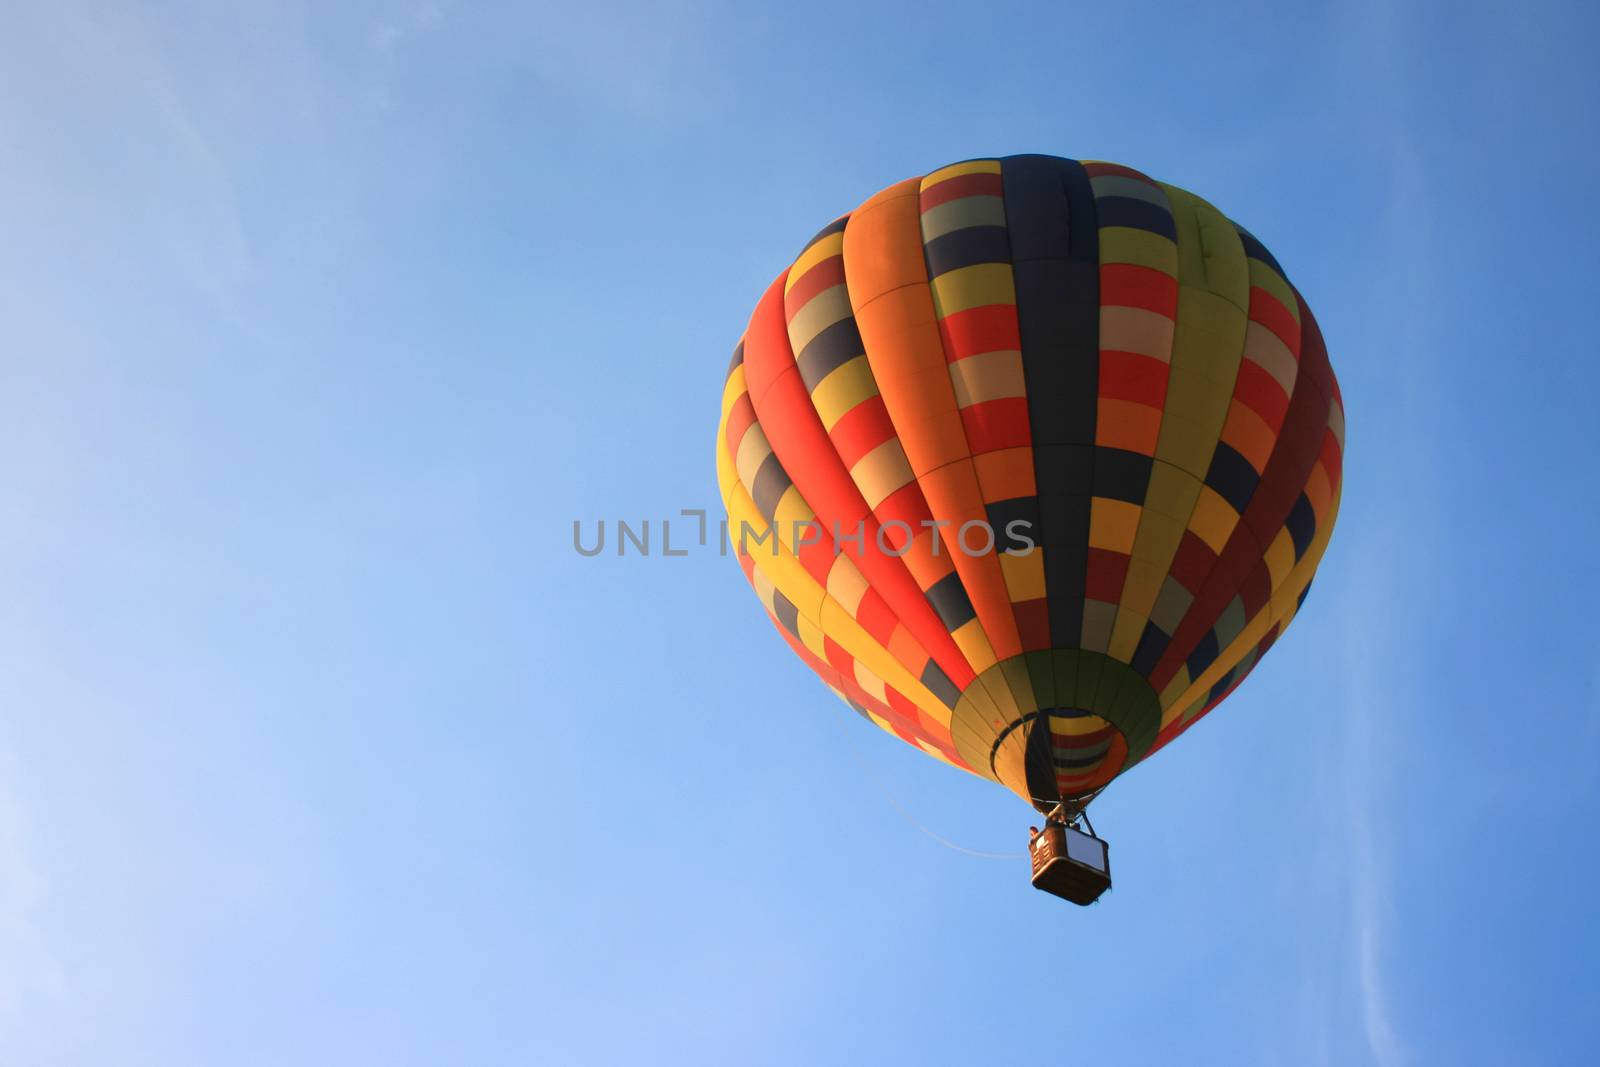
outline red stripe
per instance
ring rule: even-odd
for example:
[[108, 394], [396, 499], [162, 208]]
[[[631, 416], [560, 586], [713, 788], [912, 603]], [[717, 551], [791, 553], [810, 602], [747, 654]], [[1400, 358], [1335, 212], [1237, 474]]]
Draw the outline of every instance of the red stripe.
[[1216, 561], [1217, 555], [1208, 545], [1191, 530], [1186, 530], [1175, 553], [1172, 563], [1168, 570], [1169, 575], [1192, 594], [1199, 590]]
[[1100, 397], [1136, 402], [1161, 411], [1165, 405], [1169, 368], [1159, 360], [1144, 355], [1107, 349], [1100, 352], [1098, 391]]
[[1301, 302], [1299, 309], [1304, 330], [1301, 368], [1278, 443], [1239, 523], [1172, 640], [1148, 678], [1158, 691], [1165, 688], [1241, 587], [1281, 526], [1312, 471], [1320, 442], [1326, 430], [1329, 407], [1327, 382], [1331, 373], [1322, 337], [1310, 310]]
[[939, 327], [947, 360], [952, 362], [968, 356], [993, 351], [1020, 350], [1021, 344], [1015, 304], [997, 304], [972, 308], [949, 315], [940, 320]]
[[824, 428], [801, 379], [788, 340], [782, 305], [782, 278], [777, 279], [760, 300], [747, 329], [745, 345], [746, 372], [760, 385], [750, 391], [756, 412], [780, 462], [803, 497], [830, 530], [837, 525], [847, 531], [864, 530], [864, 545], [847, 549], [871, 585], [879, 591], [914, 636], [958, 687], [964, 687], [975, 675], [902, 560], [876, 550], [878, 527]]
[[1102, 176], [1118, 176], [1130, 178], [1146, 183], [1159, 190], [1159, 186], [1144, 174], [1131, 168], [1119, 164], [1104, 162], [1088, 162], [1083, 164], [1084, 170], [1090, 178]]
[[1342, 474], [1342, 455], [1338, 441], [1333, 432], [1330, 430], [1325, 436], [1320, 450], [1319, 457], [1328, 475], [1331, 487], [1337, 490]]
[[874, 394], [840, 417], [828, 434], [845, 468], [852, 467], [865, 455], [896, 435], [881, 395]]
[[791, 286], [785, 296], [786, 321], [791, 323], [795, 316], [817, 294], [845, 282], [843, 255], [834, 255], [816, 264]]
[[1025, 398], [1003, 398], [970, 405], [959, 410], [971, 453], [977, 455], [1006, 448], [1031, 447], [1032, 437], [1029, 422], [1027, 402]]
[[1239, 596], [1242, 603], [1247, 621], [1254, 618], [1265, 606], [1271, 597], [1271, 581], [1270, 572], [1263, 559], [1257, 563], [1239, 590]]
[[736, 456], [743, 437], [748, 428], [757, 421], [754, 407], [747, 391], [739, 396], [730, 410], [725, 431], [725, 438], [730, 456]]
[[875, 591], [868, 588], [857, 607], [855, 616], [856, 620], [881, 645], [887, 648], [899, 620]]
[[980, 195], [1002, 196], [1003, 189], [1001, 175], [997, 173], [974, 173], [949, 178], [920, 190], [919, 207], [924, 212], [953, 200], [969, 196]]
[[1290, 311], [1268, 291], [1258, 287], [1252, 287], [1250, 291], [1249, 319], [1265, 326], [1281, 339], [1295, 356], [1299, 358], [1301, 342], [1301, 328]]
[[1016, 620], [1021, 644], [1024, 651], [1036, 651], [1051, 647], [1048, 599], [1044, 597], [1013, 603], [1013, 614]]
[[1258, 414], [1274, 432], [1280, 430], [1289, 405], [1289, 398], [1276, 378], [1254, 361], [1247, 358], [1241, 360], [1234, 390], [1234, 396]]
[[1085, 595], [1088, 598], [1112, 604], [1119, 604], [1125, 582], [1130, 558], [1127, 554], [1090, 546], [1087, 551]]
[[958, 766], [966, 768], [967, 764], [955, 753], [947, 731], [906, 697], [890, 686], [885, 686], [886, 703], [867, 693], [851, 675], [843, 674], [815, 656], [806, 646], [769, 615], [775, 628], [799, 658], [825, 682], [890, 724], [891, 732], [903, 741], [913, 744], [919, 739], [933, 746]]
[[1176, 318], [1178, 302], [1178, 280], [1164, 272], [1140, 265], [1118, 263], [1101, 265], [1100, 270], [1100, 306], [1124, 306], [1142, 308], [1172, 318]]
[[[813, 519], [814, 526], [811, 532], [804, 534], [809, 538], [820, 538], [809, 543], [798, 550], [797, 555], [799, 560], [808, 573], [820, 584], [825, 585], [837, 554], [837, 550], [824, 524], [817, 520]], [[795, 530], [780, 531], [787, 537], [795, 535]]]
[[824, 634], [824, 645], [827, 662], [842, 673], [847, 673], [853, 670], [854, 662], [853, 657], [830, 637]]
[[914, 536], [923, 533], [922, 523], [933, 519], [930, 508], [917, 482], [913, 479], [879, 503], [873, 512], [880, 522], [886, 525], [892, 521], [904, 522], [910, 526]]

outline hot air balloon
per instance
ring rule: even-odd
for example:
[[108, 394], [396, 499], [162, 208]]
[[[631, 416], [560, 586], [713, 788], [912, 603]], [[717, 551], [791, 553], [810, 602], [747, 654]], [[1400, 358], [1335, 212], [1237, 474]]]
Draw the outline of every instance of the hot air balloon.
[[1229, 696], [1283, 632], [1301, 606], [1334, 525], [1341, 487], [1343, 404], [1315, 318], [1278, 263], [1257, 239], [1200, 197], [1119, 164], [1027, 155], [964, 161], [888, 187], [821, 230], [761, 296], [728, 368], [717, 441], [717, 471], [734, 551], [750, 584], [790, 648], [855, 712], [928, 755], [1003, 785], [1049, 817], [1032, 844], [1036, 886], [1085, 904], [1110, 885], [1105, 846], [1083, 817], [1088, 804], [1114, 779], [1171, 742]]

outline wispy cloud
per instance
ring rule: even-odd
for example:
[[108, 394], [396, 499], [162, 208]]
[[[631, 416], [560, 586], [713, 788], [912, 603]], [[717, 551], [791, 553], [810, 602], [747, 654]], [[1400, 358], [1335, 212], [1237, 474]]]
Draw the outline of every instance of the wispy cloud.
[[[1347, 812], [1344, 862], [1348, 873], [1350, 919], [1361, 1017], [1366, 1042], [1374, 1060], [1384, 1066], [1406, 1063], [1408, 1057], [1393, 1017], [1385, 974], [1385, 928], [1388, 915], [1388, 851], [1380, 836], [1380, 814], [1391, 785], [1391, 769], [1386, 757], [1394, 738], [1383, 736], [1383, 724], [1401, 721], [1393, 688], [1386, 684], [1388, 650], [1393, 647], [1394, 628], [1386, 597], [1357, 593], [1350, 602], [1369, 605], [1365, 612], [1352, 612], [1346, 647], [1346, 743], [1341, 754], [1344, 767], [1343, 796], [1337, 799]], [[1361, 576], [1360, 589], [1372, 594], [1393, 588], [1395, 553], [1400, 547], [1393, 530], [1386, 536], [1367, 539], [1357, 568]]]
[[1402, 788], [1393, 754], [1405, 750], [1418, 704], [1407, 662], [1409, 635], [1427, 630], [1415, 607], [1441, 578], [1427, 548], [1440, 524], [1429, 501], [1410, 490], [1417, 485], [1440, 484], [1434, 453], [1425, 444], [1440, 419], [1435, 331], [1442, 267], [1425, 163], [1409, 111], [1406, 27], [1390, 5], [1375, 1], [1344, 11], [1340, 19], [1350, 81], [1364, 83], [1383, 105], [1368, 117], [1375, 165], [1388, 175], [1379, 203], [1384, 248], [1374, 248], [1372, 262], [1384, 264], [1369, 277], [1369, 321], [1348, 328], [1349, 339], [1367, 347], [1353, 356], [1368, 361], [1359, 377], [1376, 387], [1355, 398], [1364, 408], [1350, 412], [1350, 483], [1341, 549], [1348, 556], [1344, 608], [1342, 742], [1331, 750], [1341, 764], [1329, 777], [1337, 783], [1330, 798], [1342, 818], [1334, 862], [1346, 874], [1349, 959], [1362, 1038], [1373, 1061], [1385, 1067], [1406, 1064], [1416, 1057], [1391, 986], [1394, 847], [1385, 827]]

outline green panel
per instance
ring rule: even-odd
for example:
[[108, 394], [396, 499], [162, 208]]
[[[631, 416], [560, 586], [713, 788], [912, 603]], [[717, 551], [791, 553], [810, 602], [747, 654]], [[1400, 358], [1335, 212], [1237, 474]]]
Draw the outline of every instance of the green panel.
[[1034, 694], [1040, 708], [1057, 707], [1057, 687], [1052, 657], [1048, 650], [1023, 653], [1023, 659], [1031, 681]]

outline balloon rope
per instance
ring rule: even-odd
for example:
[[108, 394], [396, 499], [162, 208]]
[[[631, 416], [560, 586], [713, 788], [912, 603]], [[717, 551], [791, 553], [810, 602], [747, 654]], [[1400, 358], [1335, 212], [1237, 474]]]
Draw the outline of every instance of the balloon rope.
[[881, 778], [872, 770], [857, 746], [848, 723], [840, 715], [837, 719], [849, 745], [854, 760], [865, 776], [873, 782], [893, 810], [912, 826], [941, 845], [954, 851], [981, 859], [1010, 861], [1029, 858], [1029, 852], [994, 852], [971, 849], [949, 840], [921, 823], [897, 801]]

